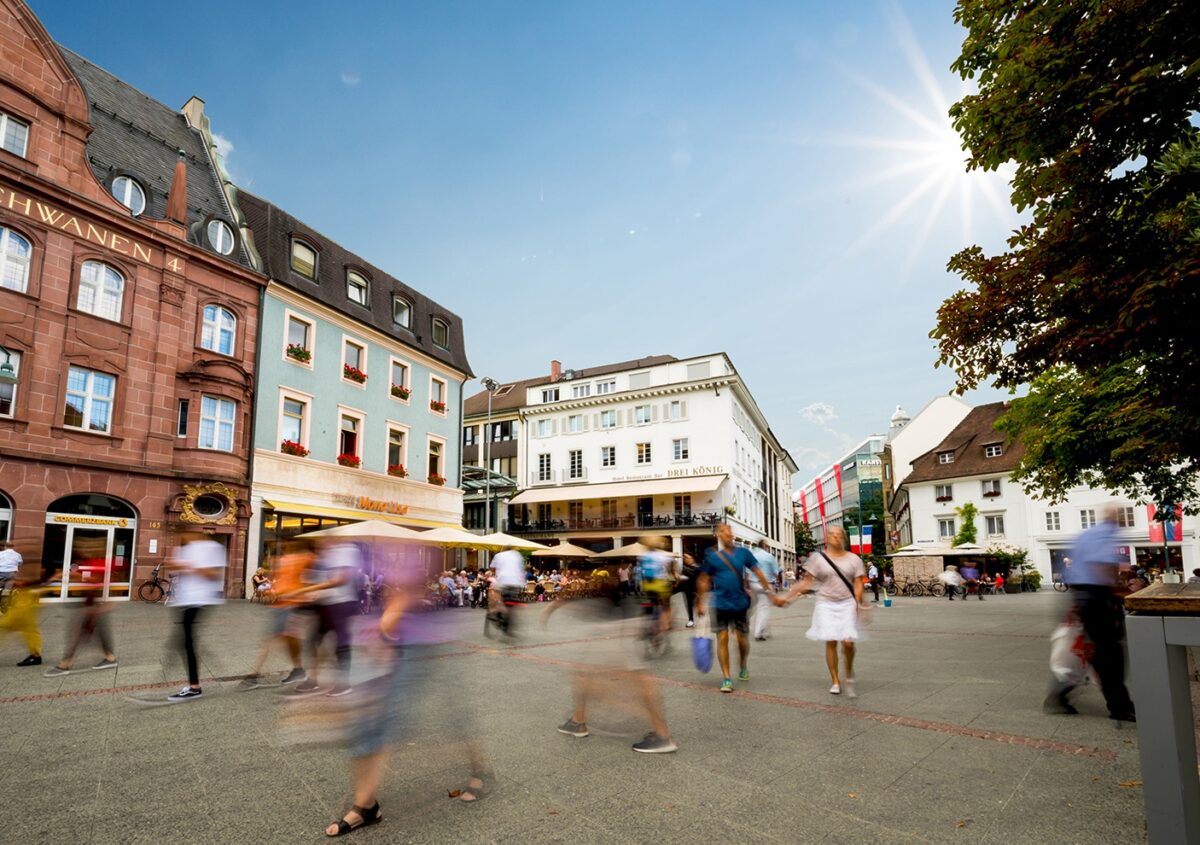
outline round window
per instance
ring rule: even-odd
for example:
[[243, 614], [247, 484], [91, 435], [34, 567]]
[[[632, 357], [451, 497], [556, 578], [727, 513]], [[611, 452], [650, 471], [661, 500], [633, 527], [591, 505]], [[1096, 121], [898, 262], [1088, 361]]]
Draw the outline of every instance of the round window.
[[209, 222], [206, 232], [209, 243], [216, 252], [222, 255], [229, 255], [233, 250], [235, 243], [233, 231], [228, 224], [221, 220], [214, 219]]
[[111, 194], [123, 205], [129, 209], [134, 216], [138, 216], [144, 211], [146, 202], [144, 190], [135, 180], [127, 176], [118, 176], [111, 183]]
[[226, 500], [220, 496], [209, 494], [198, 496], [193, 503], [193, 510], [199, 515], [211, 519], [215, 519], [224, 514], [228, 506]]

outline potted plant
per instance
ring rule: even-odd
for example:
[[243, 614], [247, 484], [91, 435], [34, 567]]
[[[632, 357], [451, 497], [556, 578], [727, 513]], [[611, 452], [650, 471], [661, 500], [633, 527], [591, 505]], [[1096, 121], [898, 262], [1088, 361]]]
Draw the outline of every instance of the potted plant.
[[935, 498], [935, 501], [940, 502], [946, 502], [952, 500], [952, 496], [939, 496]]
[[348, 453], [338, 454], [336, 459], [338, 464], [342, 466], [356, 468], [361, 467], [361, 458], [356, 455]]
[[446, 478], [435, 473], [428, 476], [428, 483], [439, 486], [444, 486], [446, 483]]
[[357, 368], [348, 364], [343, 364], [343, 377], [360, 384], [365, 383], [368, 374]]
[[287, 356], [300, 362], [307, 363], [310, 361], [312, 356], [310, 351], [301, 345], [289, 343], [286, 349]]
[[408, 476], [408, 473], [403, 464], [392, 464], [387, 467], [387, 474], [394, 477], [404, 478]]
[[445, 413], [447, 407], [445, 402], [434, 400], [430, 400], [430, 409], [438, 413]]
[[724, 507], [724, 513], [729, 516], [732, 516], [736, 514], [736, 506], [731, 504]]
[[406, 401], [410, 398], [411, 390], [403, 385], [393, 383], [390, 389], [391, 395], [402, 400]]
[[983, 493], [982, 496], [985, 498], [993, 498], [998, 497], [1002, 494], [997, 490], [992, 490]]
[[280, 451], [285, 454], [301, 457], [307, 457], [311, 452], [301, 444], [297, 442], [286, 439], [281, 442]]

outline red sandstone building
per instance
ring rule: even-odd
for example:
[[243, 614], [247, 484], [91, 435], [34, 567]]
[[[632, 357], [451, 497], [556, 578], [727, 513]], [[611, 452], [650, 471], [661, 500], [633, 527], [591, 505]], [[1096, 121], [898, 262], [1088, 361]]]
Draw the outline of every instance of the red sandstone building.
[[[239, 593], [245, 554], [256, 325], [264, 278], [253, 271], [228, 200], [199, 99], [174, 112], [55, 43], [23, 2], [0, 0], [0, 540], [11, 539], [50, 572], [62, 568], [61, 598], [71, 598], [87, 583], [114, 597], [127, 597], [173, 545], [172, 531], [199, 526], [229, 546], [229, 592]], [[84, 562], [102, 553], [114, 562], [110, 573], [93, 571]]]

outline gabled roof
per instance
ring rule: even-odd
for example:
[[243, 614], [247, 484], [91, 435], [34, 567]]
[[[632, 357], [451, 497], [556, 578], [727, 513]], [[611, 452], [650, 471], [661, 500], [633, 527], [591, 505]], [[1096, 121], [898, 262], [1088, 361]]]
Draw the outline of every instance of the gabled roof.
[[[93, 130], [88, 139], [86, 149], [92, 171], [99, 181], [108, 186], [116, 175], [129, 175], [140, 184], [146, 195], [146, 206], [141, 217], [165, 219], [167, 198], [181, 151], [186, 165], [188, 242], [208, 248], [200, 226], [211, 216], [222, 220], [236, 233], [237, 226], [226, 204], [217, 174], [210, 159], [202, 136], [181, 113], [157, 101], [61, 45], [58, 49], [81, 83], [89, 102], [89, 121]], [[251, 266], [245, 251], [239, 243], [227, 259], [245, 266]]]
[[[526, 391], [532, 387], [555, 384], [569, 384], [576, 381], [675, 362], [679, 359], [671, 355], [658, 355], [622, 362], [575, 370], [574, 378], [567, 380], [552, 381], [548, 374], [513, 382], [501, 383], [494, 395], [491, 406], [493, 414], [503, 411], [513, 411], [525, 405]], [[488, 407], [487, 390], [469, 396], [464, 403], [464, 417], [486, 413]]]
[[[461, 318], [266, 200], [239, 189], [237, 202], [253, 234], [254, 244], [264, 263], [262, 271], [275, 281], [394, 338], [398, 341], [450, 366], [468, 377], [472, 375], [465, 351]], [[298, 236], [318, 251], [317, 278], [315, 283], [291, 270], [291, 239]], [[347, 270], [353, 270], [365, 276], [369, 283], [369, 308], [350, 300], [347, 294]], [[393, 323], [393, 296], [401, 296], [412, 307], [411, 330]], [[444, 320], [449, 328], [449, 349], [442, 349], [433, 343], [432, 322], [435, 317]]]
[[[1008, 402], [996, 402], [976, 407], [934, 448], [912, 461], [912, 472], [904, 479], [904, 486], [915, 483], [994, 474], [1009, 474], [1017, 467], [1024, 453], [1024, 446], [1019, 442], [1007, 442], [1004, 434], [995, 428], [996, 421], [1008, 410]], [[1003, 444], [1003, 452], [1000, 457], [991, 458], [985, 457], [984, 447], [993, 444]], [[954, 460], [950, 463], [941, 463], [939, 456], [946, 452], [954, 452]]]

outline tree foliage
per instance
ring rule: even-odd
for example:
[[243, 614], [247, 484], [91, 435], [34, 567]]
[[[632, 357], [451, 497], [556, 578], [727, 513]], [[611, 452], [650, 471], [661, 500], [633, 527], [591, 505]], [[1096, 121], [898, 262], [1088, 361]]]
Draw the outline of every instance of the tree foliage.
[[796, 521], [794, 531], [797, 560], [801, 562], [816, 551], [816, 545], [812, 533], [811, 528], [805, 519], [801, 518]]
[[967, 502], [954, 510], [960, 521], [960, 527], [951, 544], [956, 547], [964, 544], [975, 543], [977, 538], [977, 529], [975, 523], [975, 519], [978, 514], [976, 506], [972, 502]]
[[1200, 334], [1193, 329], [1200, 298], [1200, 153], [1200, 4], [1191, 0], [1081, 0], [1073, 3], [961, 0], [954, 15], [968, 33], [953, 69], [979, 87], [952, 107], [951, 116], [968, 152], [968, 167], [988, 170], [1015, 163], [1011, 201], [1031, 219], [1011, 235], [1003, 254], [988, 256], [979, 245], [963, 249], [948, 264], [968, 285], [942, 303], [933, 335], [939, 346], [939, 364], [955, 369], [959, 393], [987, 382], [1012, 389], [1029, 384], [1029, 395], [1015, 400], [1001, 427], [1027, 445], [1018, 475], [1032, 491], [1056, 500], [1078, 483], [1094, 484], [1162, 504], [1192, 500], [1200, 468]]

